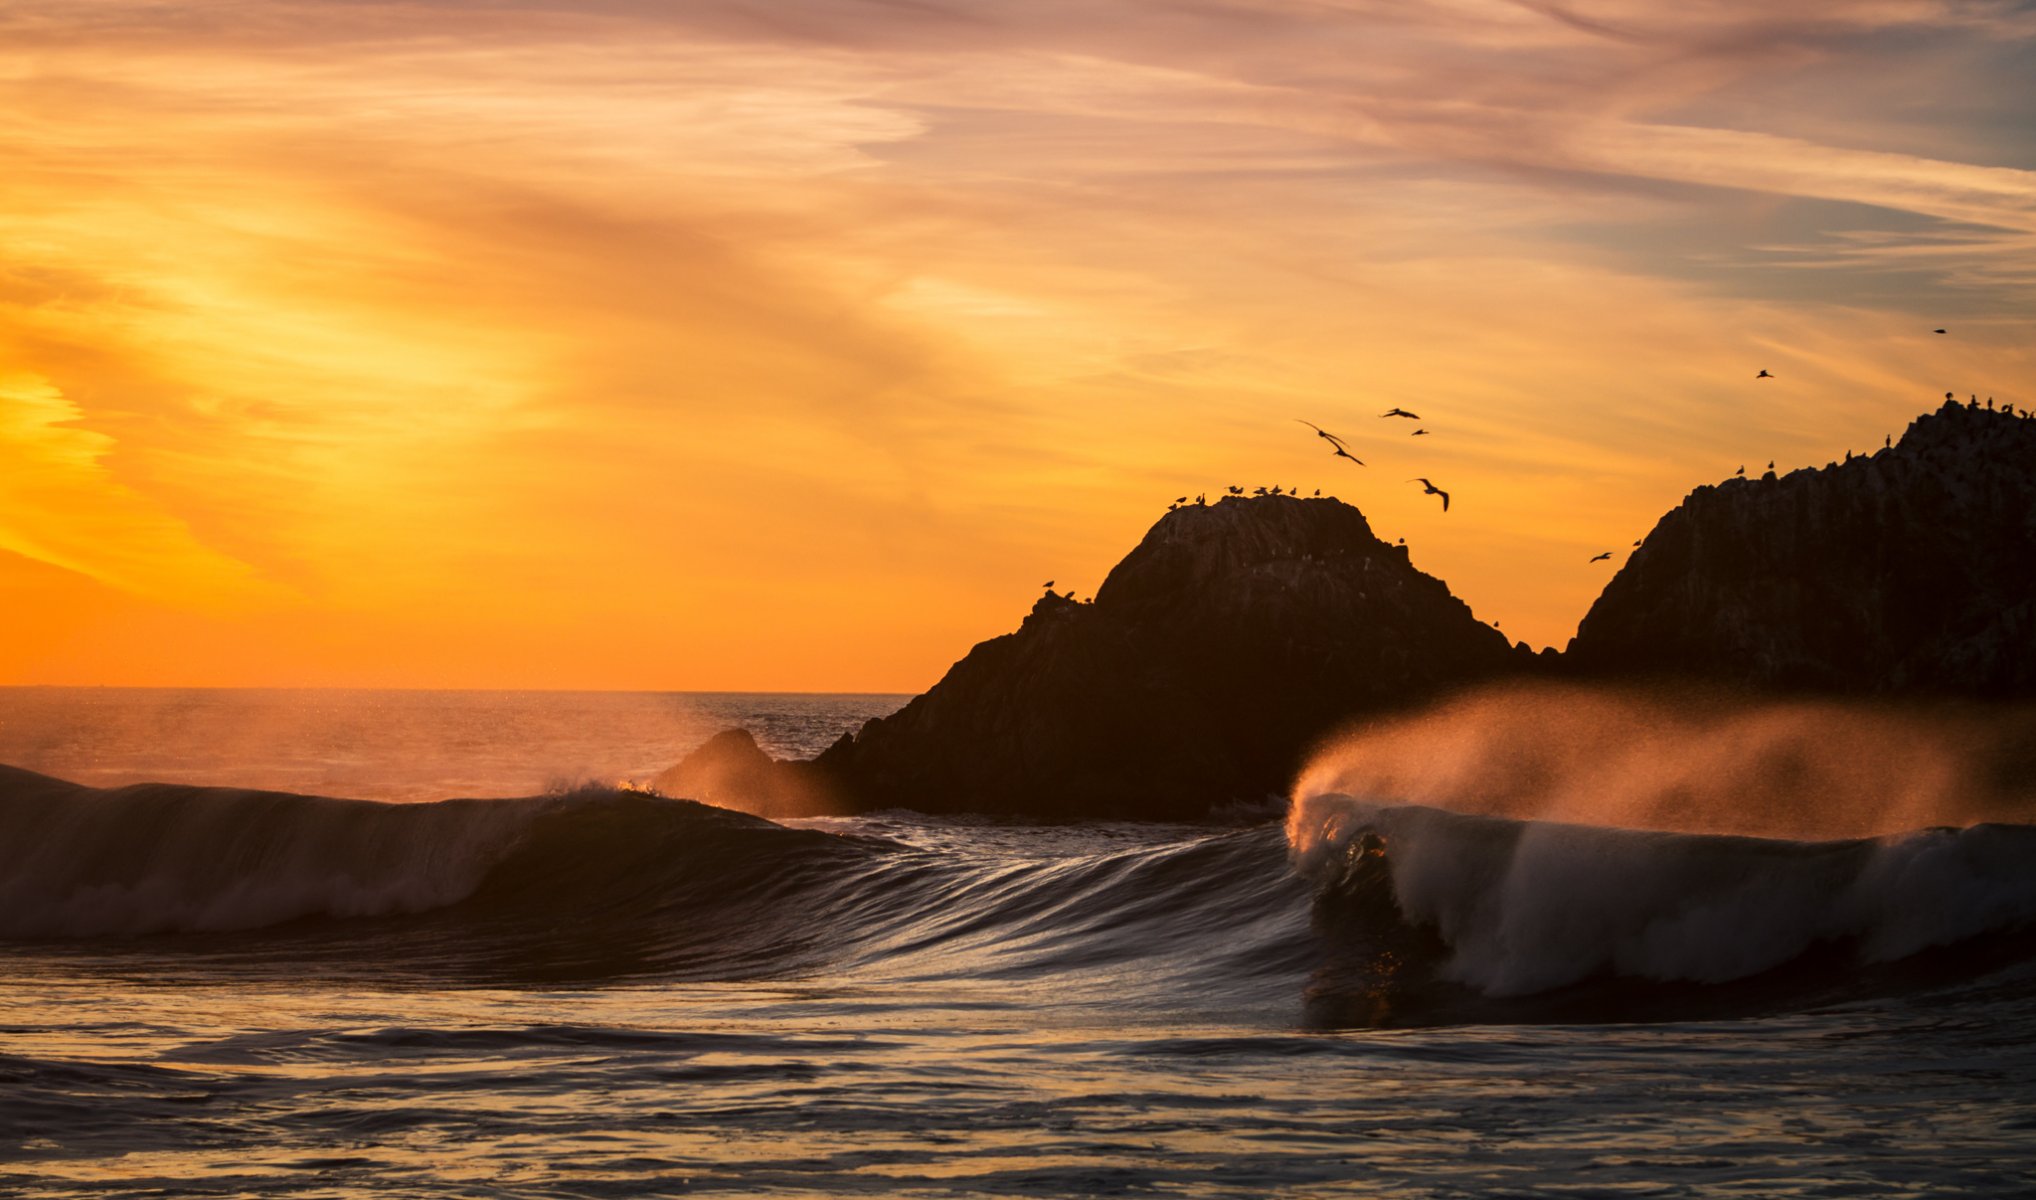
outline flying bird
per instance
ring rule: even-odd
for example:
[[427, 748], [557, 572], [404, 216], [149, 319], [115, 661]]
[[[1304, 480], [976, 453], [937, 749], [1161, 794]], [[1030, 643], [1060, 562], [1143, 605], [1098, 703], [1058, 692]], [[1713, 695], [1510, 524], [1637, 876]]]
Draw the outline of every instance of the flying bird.
[[1605, 551], [1593, 557], [1588, 561], [1594, 562], [1611, 559], [1612, 555], [1611, 551]]
[[1937, 328], [1932, 331], [1936, 334], [1943, 335], [1947, 333], [1947, 330], [1943, 328]]
[[1429, 431], [1425, 430], [1425, 427], [1420, 429], [1416, 429], [1410, 436], [1422, 436], [1427, 435]]
[[1765, 369], [1761, 369], [1755, 377], [1756, 379], [1765, 378], [1773, 378], [1770, 372]]
[[1344, 441], [1340, 438], [1304, 420], [1296, 419], [1298, 423], [1306, 425], [1315, 430], [1317, 435], [1331, 444], [1335, 456], [1346, 458], [1358, 465], [1365, 465], [1362, 460], [1350, 453]]
[[1408, 482], [1421, 482], [1424, 487], [1424, 494], [1441, 496], [1442, 506], [1444, 513], [1448, 511], [1450, 500], [1448, 493], [1438, 488], [1425, 478], [1409, 479]]
[[1398, 407], [1395, 407], [1385, 413], [1381, 414], [1381, 418], [1390, 417], [1400, 417], [1418, 420], [1422, 419], [1417, 414], [1404, 410]]

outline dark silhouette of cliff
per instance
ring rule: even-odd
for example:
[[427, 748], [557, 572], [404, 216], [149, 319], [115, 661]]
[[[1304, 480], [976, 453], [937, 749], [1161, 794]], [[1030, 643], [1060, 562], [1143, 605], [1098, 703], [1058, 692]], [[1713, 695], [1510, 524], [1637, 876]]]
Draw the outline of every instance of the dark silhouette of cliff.
[[1412, 567], [1405, 548], [1378, 540], [1361, 512], [1337, 500], [1282, 497], [1228, 498], [1169, 512], [1109, 575], [1090, 604], [1048, 593], [1015, 632], [977, 645], [928, 692], [828, 749], [814, 764], [852, 806], [1084, 816], [1197, 817], [1226, 802], [1259, 800], [1284, 791], [1313, 741], [1354, 715], [1421, 702], [1447, 689], [1510, 670], [1520, 658], [1439, 581]]
[[1914, 422], [1894, 447], [1836, 465], [1700, 487], [1663, 518], [1593, 604], [1563, 660], [1571, 670], [1595, 676], [1674, 676], [1777, 690], [2004, 698], [2036, 696], [2036, 420], [1949, 402]]
[[658, 781], [666, 791], [766, 813], [878, 808], [1195, 819], [1222, 805], [1282, 792], [1316, 740], [1356, 717], [1417, 706], [1447, 691], [1513, 671], [1624, 680], [1670, 679], [1780, 693], [2036, 699], [2036, 420], [1949, 403], [1915, 421], [1897, 445], [1826, 468], [1700, 487], [1660, 521], [1596, 601], [1564, 656], [1511, 649], [1435, 579], [1412, 568], [1405, 549], [1376, 539], [1361, 512], [1334, 500], [1240, 496], [1168, 512], [1085, 605], [1049, 592], [1014, 633], [979, 644], [924, 696], [840, 741], [812, 763], [774, 764], [744, 736], [725, 735]]

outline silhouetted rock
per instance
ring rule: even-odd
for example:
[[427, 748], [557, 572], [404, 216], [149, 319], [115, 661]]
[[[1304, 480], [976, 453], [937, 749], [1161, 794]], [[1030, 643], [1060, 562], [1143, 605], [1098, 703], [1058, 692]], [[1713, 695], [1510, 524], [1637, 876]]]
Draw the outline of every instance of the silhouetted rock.
[[1015, 633], [981, 643], [927, 693], [828, 749], [816, 763], [854, 805], [1058, 816], [1200, 817], [1215, 805], [1281, 793], [1314, 740], [1355, 714], [1421, 701], [1445, 689], [1519, 667], [1503, 634], [1477, 621], [1445, 585], [1411, 567], [1406, 548], [1378, 540], [1359, 510], [1334, 500], [1264, 497], [1181, 507], [1163, 517], [1085, 605], [1051, 593], [1039, 600]]
[[1592, 606], [1564, 659], [1569, 668], [1590, 674], [1680, 676], [1772, 688], [1850, 693], [1954, 694], [1989, 697], [2036, 696], [2036, 421], [1949, 403], [1915, 421], [1894, 448], [1825, 468], [1699, 488], [1660, 521]]
[[688, 799], [763, 816], [780, 818], [820, 815], [833, 811], [824, 785], [807, 764], [779, 762], [760, 749], [749, 731], [734, 727], [717, 734], [651, 782], [665, 796]]

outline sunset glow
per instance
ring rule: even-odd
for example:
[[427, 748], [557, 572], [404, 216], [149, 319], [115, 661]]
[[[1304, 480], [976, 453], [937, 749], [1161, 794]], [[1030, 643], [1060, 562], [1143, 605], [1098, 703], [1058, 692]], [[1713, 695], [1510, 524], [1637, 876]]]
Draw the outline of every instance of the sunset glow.
[[[2036, 17], [2025, 5], [1945, 1], [1665, 6], [1635, 1], [1161, 4], [788, 4], [136, 3], [22, 0], [0, 14], [0, 534], [0, 683], [921, 690], [974, 642], [1011, 630], [1049, 577], [1086, 597], [1175, 496], [1271, 483], [1342, 496], [1510, 637], [1560, 646], [1611, 572], [1587, 557], [1631, 543], [1695, 484], [1872, 449], [1947, 390], [2036, 407], [2036, 128], [2027, 119]], [[1369, 467], [1332, 459], [1296, 417], [1344, 434]], [[1446, 517], [1406, 477], [1431, 476], [1456, 498]], [[1428, 437], [1377, 414], [1397, 405], [1421, 412]]]

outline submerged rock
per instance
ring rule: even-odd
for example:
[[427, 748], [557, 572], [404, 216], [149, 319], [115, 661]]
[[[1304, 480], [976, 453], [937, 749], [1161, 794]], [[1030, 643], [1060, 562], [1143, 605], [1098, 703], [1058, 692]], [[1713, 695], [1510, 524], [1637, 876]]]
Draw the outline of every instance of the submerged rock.
[[1091, 604], [1050, 593], [1038, 601], [1016, 632], [979, 644], [923, 696], [832, 746], [815, 764], [853, 806], [1020, 813], [1054, 817], [1113, 816], [1196, 818], [1227, 802], [1253, 802], [1284, 791], [1314, 741], [1356, 714], [1418, 702], [1450, 688], [1519, 667], [1505, 636], [1478, 621], [1444, 584], [1412, 567], [1406, 549], [1377, 539], [1362, 513], [1338, 500], [1283, 497], [1235, 498], [1170, 511], [1111, 573]]
[[2036, 697], [2036, 420], [1954, 403], [1917, 419], [1894, 447], [1824, 468], [1698, 488], [1659, 522], [1589, 610], [1564, 660], [1571, 669], [1598, 676], [1680, 676], [1774, 689], [1854, 693]]

